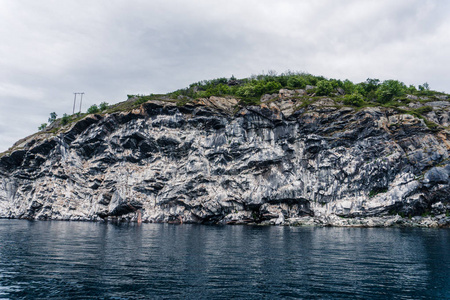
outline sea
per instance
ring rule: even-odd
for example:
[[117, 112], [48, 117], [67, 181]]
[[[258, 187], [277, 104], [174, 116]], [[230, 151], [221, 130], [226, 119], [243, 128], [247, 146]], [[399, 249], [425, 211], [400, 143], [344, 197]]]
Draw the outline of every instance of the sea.
[[183, 224], [153, 224], [8, 220], [0, 220], [0, 299], [450, 299], [450, 229], [398, 228], [346, 228], [224, 225], [220, 226]]

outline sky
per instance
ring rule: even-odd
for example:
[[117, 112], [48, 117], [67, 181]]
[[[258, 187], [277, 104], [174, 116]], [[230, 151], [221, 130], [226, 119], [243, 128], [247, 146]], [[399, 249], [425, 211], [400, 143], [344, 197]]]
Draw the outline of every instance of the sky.
[[126, 100], [128, 94], [168, 93], [200, 80], [234, 76], [238, 78], [274, 71], [281, 73], [290, 70], [339, 79], [349, 79], [355, 83], [364, 81], [368, 78], [393, 79], [417, 86], [427, 82], [432, 90], [450, 93], [450, 1], [434, 0], [272, 0], [189, 0], [154, 0], [150, 1], [128, 0], [0, 0], [0, 152], [7, 150], [14, 142], [38, 131], [39, 124], [47, 122], [51, 111], [60, 115], [73, 113], [74, 92], [84, 92], [82, 111], [86, 111], [89, 106], [103, 102], [111, 104]]

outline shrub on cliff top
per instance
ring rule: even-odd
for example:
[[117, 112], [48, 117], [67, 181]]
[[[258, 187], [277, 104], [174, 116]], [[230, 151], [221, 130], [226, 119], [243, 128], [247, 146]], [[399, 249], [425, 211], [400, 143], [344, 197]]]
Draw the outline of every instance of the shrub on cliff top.
[[394, 97], [398, 97], [404, 95], [406, 92], [406, 87], [404, 83], [396, 80], [386, 80], [380, 85], [376, 91], [376, 94], [378, 102], [383, 103], [381, 104], [386, 103], [393, 99]]
[[343, 101], [345, 105], [349, 105], [359, 107], [363, 106], [365, 103], [365, 102], [361, 94], [357, 93], [353, 93], [353, 94], [344, 96], [344, 101]]
[[38, 131], [39, 129], [40, 131], [46, 129], [47, 125], [47, 123], [43, 123], [38, 127]]
[[50, 114], [50, 118], [48, 120], [49, 123], [52, 123], [56, 120], [57, 116], [56, 112], [51, 112]]
[[97, 105], [95, 104], [93, 105], [92, 106], [88, 108], [87, 113], [90, 114], [98, 113], [99, 111], [99, 109]]
[[107, 104], [109, 103], [103, 102], [101, 104], [100, 102], [99, 109], [101, 111], [103, 111], [107, 109], [109, 105]]
[[62, 118], [61, 119], [61, 123], [63, 126], [67, 124], [69, 122], [70, 118], [66, 113], [64, 113]]
[[318, 96], [326, 96], [330, 95], [333, 91], [334, 89], [330, 81], [324, 80], [320, 80], [322, 81], [317, 82], [317, 86], [316, 93]]
[[259, 97], [264, 94], [269, 93], [275, 93], [279, 91], [282, 87], [282, 85], [278, 82], [274, 81], [270, 81], [266, 82], [262, 81], [253, 80], [238, 88], [235, 93], [238, 96], [245, 98]]
[[291, 76], [287, 81], [287, 87], [293, 89], [301, 88], [305, 88], [307, 83], [306, 79], [304, 77], [300, 76]]

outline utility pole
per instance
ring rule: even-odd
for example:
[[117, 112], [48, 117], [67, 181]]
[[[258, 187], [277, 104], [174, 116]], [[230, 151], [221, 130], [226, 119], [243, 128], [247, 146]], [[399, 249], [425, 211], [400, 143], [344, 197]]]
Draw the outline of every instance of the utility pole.
[[81, 114], [82, 98], [84, 94], [84, 92], [74, 92], [74, 101], [73, 110], [73, 114], [75, 113], [76, 99], [78, 93], [81, 97], [80, 104], [80, 111], [79, 111]]
[[83, 99], [84, 92], [78, 94], [81, 94], [80, 107], [79, 113], [80, 112], [81, 114], [82, 101], [82, 97]]
[[75, 110], [76, 97], [77, 93], [74, 93], [74, 100], [73, 111], [73, 115]]

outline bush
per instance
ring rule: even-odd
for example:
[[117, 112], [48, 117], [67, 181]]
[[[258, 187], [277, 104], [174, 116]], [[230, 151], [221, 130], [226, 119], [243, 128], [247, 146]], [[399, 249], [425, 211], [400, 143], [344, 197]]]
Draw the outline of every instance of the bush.
[[47, 127], [47, 123], [43, 123], [38, 127], [38, 131], [39, 129], [40, 131], [45, 129]]
[[230, 88], [227, 84], [221, 83], [215, 87], [215, 92], [219, 95], [226, 95], [230, 93]]
[[50, 114], [50, 118], [48, 120], [49, 123], [53, 123], [56, 119], [57, 118], [57, 114], [55, 112], [51, 112]]
[[407, 89], [407, 92], [410, 94], [415, 94], [413, 93], [417, 92], [417, 90], [415, 86], [414, 85], [410, 85]]
[[349, 105], [359, 107], [363, 106], [365, 103], [365, 102], [361, 94], [357, 93], [356, 93], [349, 95], [345, 95], [344, 99], [344, 103], [345, 105]]
[[360, 94], [364, 96], [367, 96], [367, 93], [365, 89], [364, 83], [358, 83], [353, 86], [353, 90], [352, 93], [356, 93], [355, 92]]
[[367, 78], [365, 82], [358, 83], [355, 88], [356, 88], [357, 93], [358, 92], [365, 97], [367, 97], [370, 93], [370, 95], [374, 95], [375, 91], [378, 89], [379, 85], [379, 79], [375, 79]]
[[375, 79], [367, 78], [366, 82], [365, 83], [365, 88], [368, 93], [372, 91], [376, 91], [378, 88], [380, 84], [380, 80], [379, 79]]
[[98, 113], [99, 111], [99, 109], [97, 105], [95, 104], [93, 105], [92, 106], [88, 108], [87, 113], [90, 114]]
[[316, 94], [320, 96], [325, 96], [330, 95], [333, 91], [334, 90], [332, 85], [329, 81], [325, 80], [320, 80], [322, 81], [317, 82]]
[[355, 84], [352, 84], [354, 83], [347, 79], [343, 82], [343, 87], [342, 87], [344, 90], [346, 94], [352, 94], [354, 92], [355, 88]]
[[261, 95], [265, 93], [275, 93], [279, 91], [282, 87], [282, 85], [278, 82], [274, 81], [270, 81], [265, 84], [263, 92], [262, 91]]
[[66, 113], [64, 113], [62, 118], [61, 119], [61, 123], [63, 126], [67, 124], [69, 122], [70, 118]]
[[378, 102], [382, 103], [382, 104], [386, 103], [390, 101], [395, 97], [403, 96], [406, 92], [406, 86], [402, 82], [395, 80], [386, 80], [379, 86], [376, 92], [376, 94]]
[[344, 87], [344, 83], [341, 80], [337, 79], [330, 79], [329, 81], [331, 84], [333, 88], [333, 89], [342, 88]]
[[319, 81], [325, 80], [326, 79], [322, 76], [316, 76], [309, 74], [305, 74], [305, 75], [301, 77], [304, 77], [307, 82], [308, 85], [316, 86]]
[[429, 85], [426, 81], [423, 85], [419, 85], [419, 90], [422, 91], [429, 91], [430, 87], [429, 89]]
[[101, 104], [100, 102], [99, 109], [101, 111], [103, 111], [107, 109], [109, 105], [107, 104], [109, 103], [103, 102]]
[[246, 85], [239, 87], [236, 92], [236, 95], [245, 98], [254, 97], [256, 94], [255, 87], [252, 85], [246, 84]]
[[287, 81], [287, 87], [292, 89], [301, 88], [305, 88], [306, 86], [306, 81], [303, 77], [297, 76], [291, 76]]

